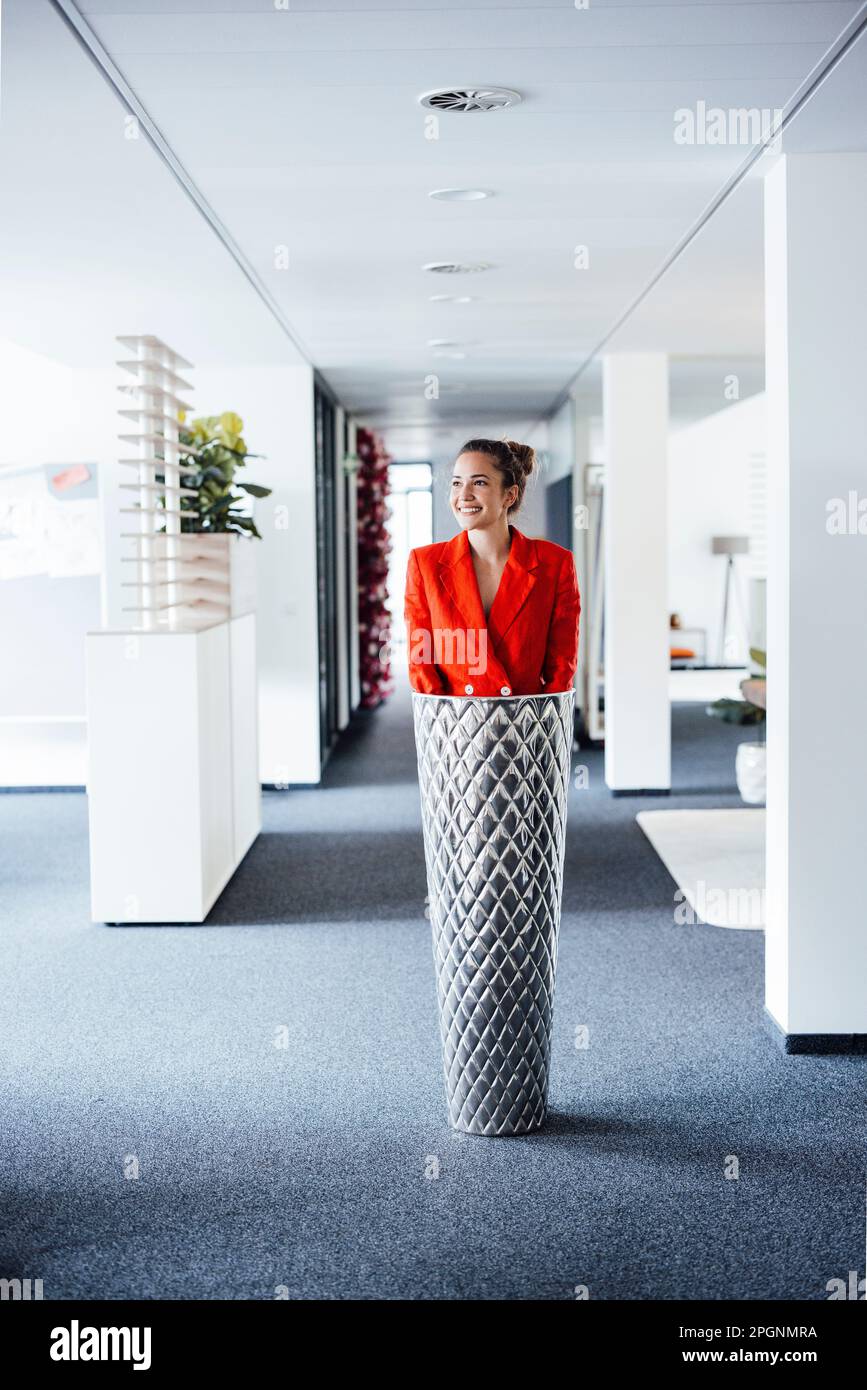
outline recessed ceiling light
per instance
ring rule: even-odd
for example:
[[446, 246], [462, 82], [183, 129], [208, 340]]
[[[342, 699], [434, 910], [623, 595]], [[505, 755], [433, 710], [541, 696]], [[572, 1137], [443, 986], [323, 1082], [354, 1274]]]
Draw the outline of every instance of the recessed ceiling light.
[[419, 100], [421, 106], [438, 111], [462, 113], [477, 112], [489, 112], [504, 109], [518, 104], [522, 99], [520, 93], [512, 89], [489, 87], [470, 87], [466, 88], [446, 88], [433, 90], [420, 95]]
[[457, 340], [450, 340], [442, 338], [432, 338], [426, 341], [429, 347], [440, 348], [456, 348], [467, 345]]
[[440, 274], [459, 274], [480, 272], [490, 268], [489, 263], [480, 262], [476, 263], [462, 263], [446, 261], [442, 262], [430, 262], [422, 266], [422, 270]]
[[466, 188], [444, 188], [432, 190], [428, 195], [431, 199], [447, 201], [474, 201], [488, 198], [492, 195], [490, 190]]
[[436, 294], [429, 297], [429, 302], [437, 302], [462, 303], [476, 302], [476, 297], [472, 296], [457, 296], [445, 294]]

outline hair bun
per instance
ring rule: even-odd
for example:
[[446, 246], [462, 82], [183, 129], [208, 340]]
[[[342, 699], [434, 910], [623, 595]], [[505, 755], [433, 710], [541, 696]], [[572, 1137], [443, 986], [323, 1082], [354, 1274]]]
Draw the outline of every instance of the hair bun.
[[506, 443], [513, 454], [525, 478], [531, 474], [535, 466], [536, 460], [535, 450], [532, 446], [507, 439]]

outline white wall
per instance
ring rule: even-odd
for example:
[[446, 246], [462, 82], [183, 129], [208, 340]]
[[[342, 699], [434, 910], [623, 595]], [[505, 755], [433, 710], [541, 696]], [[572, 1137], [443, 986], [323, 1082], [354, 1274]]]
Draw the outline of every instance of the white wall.
[[273, 488], [272, 496], [256, 503], [254, 515], [263, 539], [255, 542], [258, 563], [257, 630], [259, 685], [260, 771], [262, 782], [284, 784], [319, 782], [319, 672], [317, 600], [313, 374], [310, 366], [270, 366], [196, 369], [189, 375], [195, 386], [192, 398], [195, 415], [218, 414], [232, 409], [244, 420], [244, 436], [248, 449], [265, 456], [247, 463], [248, 480]]
[[576, 455], [576, 427], [575, 404], [570, 397], [548, 421], [548, 443], [547, 447], [548, 463], [544, 478], [545, 485], [555, 482], [570, 474], [574, 475], [574, 470]]
[[[668, 553], [669, 557], [669, 609], [680, 613], [684, 626], [707, 628], [708, 661], [717, 661], [725, 577], [725, 558], [711, 554], [712, 535], [749, 535], [753, 519], [750, 504], [750, 456], [765, 453], [766, 409], [763, 392], [671, 433], [669, 443]], [[735, 558], [735, 569], [745, 615], [749, 616], [749, 556]], [[748, 640], [746, 635], [736, 648], [732, 643], [729, 660], [745, 664], [748, 659]]]
[[785, 155], [774, 163], [765, 179], [765, 280], [769, 459], [768, 598], [767, 874], [766, 1007], [787, 1034], [838, 1034], [846, 1047], [851, 1035], [867, 1033], [867, 936], [864, 929], [864, 828], [867, 821], [867, 745], [864, 738], [864, 696], [867, 685], [867, 539], [851, 514], [842, 532], [829, 524], [835, 499], [858, 501], [862, 529], [867, 483], [867, 332], [864, 227], [867, 222], [867, 153]]
[[[119, 629], [132, 625], [125, 606], [122, 529], [130, 528], [117, 510], [130, 496], [118, 492], [122, 471], [117, 465], [121, 371], [115, 367], [72, 369], [6, 342], [0, 345], [0, 370], [15, 409], [8, 412], [0, 445], [0, 476], [41, 464], [97, 463], [99, 467], [105, 564], [102, 576], [55, 580], [44, 576], [0, 582], [0, 629], [6, 677], [0, 681], [0, 785], [84, 785], [86, 774], [84, 640], [86, 632], [104, 625]], [[248, 447], [266, 456], [248, 464], [249, 479], [273, 488], [273, 496], [256, 504], [256, 518], [264, 539], [257, 544], [261, 778], [266, 782], [311, 783], [319, 779], [319, 697], [312, 369], [306, 366], [194, 368], [187, 375], [192, 382], [191, 403], [197, 416], [234, 410], [243, 416]]]
[[603, 404], [605, 451], [604, 556], [605, 782], [612, 791], [653, 791], [670, 789], [670, 707], [668, 694], [667, 605], [668, 361], [663, 353], [616, 353], [603, 356]]
[[[0, 740], [0, 786], [79, 786], [85, 783], [86, 753], [85, 718], [85, 634], [101, 622], [101, 577], [97, 574], [57, 577], [34, 575], [0, 581]], [[110, 369], [73, 369], [7, 341], [0, 343], [0, 370], [8, 403], [0, 443], [0, 478], [24, 480], [45, 465], [94, 464], [101, 486], [117, 447], [114, 382]]]
[[[761, 393], [687, 426], [672, 427], [669, 438], [668, 566], [670, 611], [680, 611], [685, 625], [707, 627], [708, 659], [715, 662], [723, 599], [724, 562], [710, 553], [710, 536], [717, 534], [749, 534], [755, 518], [750, 501], [750, 456], [765, 454], [765, 397]], [[573, 504], [583, 500], [583, 464], [604, 462], [602, 421], [597, 417], [588, 417], [580, 403], [566, 402], [549, 422], [549, 482], [563, 476], [571, 464], [573, 471]], [[739, 699], [738, 675], [699, 676], [699, 672], [672, 672], [670, 684], [672, 698], [708, 700], [723, 694]], [[749, 573], [754, 566], [750, 556], [736, 561], [744, 604], [749, 612]], [[585, 567], [584, 535], [576, 532], [574, 549], [580, 588]], [[587, 623], [583, 622], [579, 671], [584, 669]], [[747, 661], [745, 642], [730, 659]]]

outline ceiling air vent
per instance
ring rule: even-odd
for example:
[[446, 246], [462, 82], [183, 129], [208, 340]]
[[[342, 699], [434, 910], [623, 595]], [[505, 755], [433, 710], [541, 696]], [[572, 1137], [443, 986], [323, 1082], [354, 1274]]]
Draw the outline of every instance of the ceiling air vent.
[[471, 112], [488, 112], [507, 108], [518, 104], [522, 99], [520, 94], [515, 90], [489, 87], [477, 88], [449, 88], [433, 90], [422, 95], [419, 99], [421, 106], [437, 111], [466, 113]]
[[433, 273], [444, 274], [457, 274], [481, 272], [490, 268], [489, 264], [484, 262], [472, 263], [444, 262], [432, 262], [424, 265], [422, 269]]

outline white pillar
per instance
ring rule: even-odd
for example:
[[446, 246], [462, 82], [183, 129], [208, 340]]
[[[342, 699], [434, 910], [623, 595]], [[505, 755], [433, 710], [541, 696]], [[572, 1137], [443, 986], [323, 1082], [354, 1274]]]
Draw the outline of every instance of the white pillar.
[[282, 432], [278, 446], [269, 455], [261, 480], [275, 490], [262, 504], [261, 530], [264, 543], [259, 552], [258, 582], [262, 629], [260, 667], [260, 770], [262, 782], [281, 784], [319, 783], [320, 777], [320, 697], [314, 399], [313, 369], [305, 364], [287, 366], [281, 370], [281, 391], [277, 398], [282, 414]]
[[[768, 723], [766, 1008], [790, 1040], [808, 1034], [867, 1034], [867, 916], [865, 912], [867, 804], [867, 740], [863, 726], [867, 681], [867, 269], [863, 231], [867, 222], [867, 154], [811, 154], [782, 157], [768, 174], [765, 186], [766, 374], [768, 406]], [[834, 498], [841, 502], [843, 534], [834, 533]]]
[[264, 784], [316, 784], [320, 779], [320, 715], [316, 529], [316, 500], [313, 369], [307, 364], [201, 368], [196, 374], [196, 411], [207, 416], [229, 409], [242, 416], [246, 446], [259, 458], [251, 458], [244, 471], [244, 479], [272, 488], [272, 495], [255, 503], [255, 519], [263, 540], [254, 542], [257, 565], [257, 651], [258, 655], [260, 779]]
[[667, 357], [658, 353], [606, 355], [603, 362], [603, 405], [605, 440], [604, 550], [605, 570], [605, 780], [612, 792], [670, 791], [669, 616], [668, 612], [666, 515], [667, 501], [668, 388]]
[[587, 628], [585, 594], [589, 595], [589, 578], [587, 574], [587, 531], [584, 509], [586, 505], [585, 484], [585, 469], [590, 460], [590, 419], [588, 415], [579, 413], [574, 400], [571, 404], [574, 415], [574, 448], [572, 464], [573, 550], [582, 608], [582, 617], [579, 623], [579, 656], [576, 686], [576, 707], [581, 708], [584, 702], [584, 688], [583, 675], [587, 658]]

